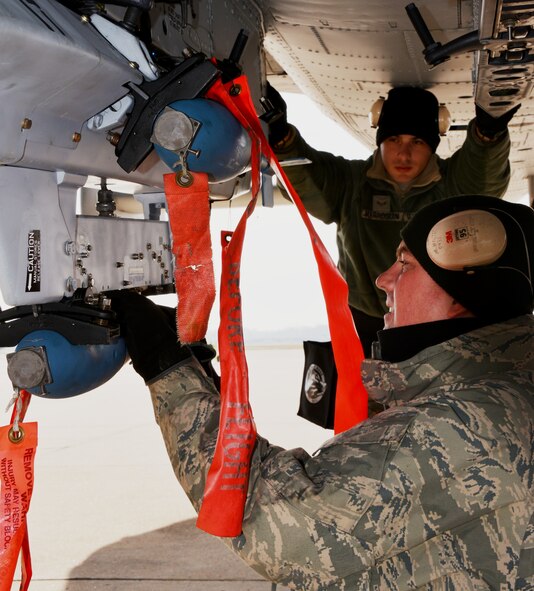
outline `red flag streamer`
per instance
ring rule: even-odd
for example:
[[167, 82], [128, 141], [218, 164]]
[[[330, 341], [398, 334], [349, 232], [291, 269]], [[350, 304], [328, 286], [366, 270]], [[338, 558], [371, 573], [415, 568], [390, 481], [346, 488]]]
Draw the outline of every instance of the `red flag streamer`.
[[334, 430], [337, 435], [368, 418], [368, 396], [361, 379], [360, 365], [364, 358], [363, 349], [355, 328], [353, 319], [348, 304], [348, 287], [316, 232], [300, 199], [271, 150], [270, 157], [271, 166], [283, 183], [295, 204], [309, 232], [318, 268], [327, 311], [329, 328], [338, 376], [336, 391]]
[[244, 509], [247, 493], [250, 460], [256, 439], [256, 430], [249, 401], [249, 385], [242, 324], [241, 294], [239, 289], [241, 253], [247, 218], [253, 211], [256, 200], [252, 199], [234, 233], [222, 232], [222, 263], [220, 309], [221, 320], [218, 337], [221, 369], [221, 410], [219, 431], [215, 454], [208, 475], [202, 503], [196, 525], [201, 529], [216, 536], [233, 537], [241, 534]]
[[[249, 401], [249, 386], [243, 334], [241, 300], [239, 285], [242, 247], [248, 218], [254, 210], [259, 189], [259, 143], [249, 125], [239, 114], [238, 119], [251, 136], [252, 198], [234, 232], [222, 232], [222, 266], [220, 296], [220, 324], [218, 337], [221, 372], [221, 413], [219, 421], [219, 431], [214, 458], [209, 470], [201, 507], [196, 526], [211, 534], [223, 537], [234, 537], [241, 533], [248, 484], [250, 460], [256, 439], [256, 430]], [[228, 98], [227, 91], [222, 85], [217, 85], [222, 96]], [[232, 107], [231, 112], [235, 115], [237, 110]]]
[[173, 237], [172, 251], [175, 258], [175, 282], [178, 295], [177, 316], [177, 324], [180, 341], [185, 344], [201, 340], [205, 337], [209, 319], [215, 296], [215, 287], [212, 257], [212, 248], [209, 222], [210, 218], [209, 193], [207, 174], [189, 172], [194, 182], [189, 186], [183, 187], [177, 182], [175, 173], [164, 174], [164, 185], [170, 226]]
[[340, 433], [367, 418], [367, 393], [361, 380], [360, 365], [364, 357], [362, 347], [348, 305], [348, 287], [315, 230], [301, 201], [275, 156], [265, 136], [253, 105], [245, 76], [241, 76], [223, 87], [219, 80], [208, 90], [207, 96], [224, 104], [246, 129], [250, 130], [260, 143], [261, 151], [268, 160], [271, 167], [282, 182], [296, 206], [308, 230], [317, 264], [326, 306], [332, 344], [338, 375], [334, 424], [335, 432]]
[[19, 555], [21, 553], [21, 568], [22, 574], [20, 591], [27, 591], [32, 575], [31, 560], [26, 515], [28, 511], [33, 490], [34, 474], [34, 459], [37, 443], [37, 423], [19, 423], [24, 417], [31, 395], [22, 389], [11, 419], [11, 424], [0, 428], [0, 591], [10, 591]]
[[300, 199], [281, 168], [264, 135], [252, 102], [246, 78], [242, 76], [225, 85], [219, 80], [209, 88], [206, 96], [225, 105], [252, 137], [252, 191], [253, 197], [234, 234], [228, 233], [223, 236], [223, 268], [221, 282], [221, 322], [219, 330], [219, 350], [221, 362], [221, 411], [219, 433], [215, 453], [208, 475], [202, 504], [197, 521], [198, 527], [216, 536], [235, 536], [241, 533], [252, 450], [257, 435], [248, 398], [248, 374], [244, 346], [239, 285], [241, 251], [247, 220], [255, 206], [260, 183], [260, 158], [262, 151], [292, 197], [309, 232], [319, 272], [327, 309], [335, 359], [338, 370], [338, 381], [335, 422], [336, 432], [343, 431], [367, 417], [367, 395], [361, 381], [359, 366], [364, 354], [348, 306], [348, 288], [312, 225]]

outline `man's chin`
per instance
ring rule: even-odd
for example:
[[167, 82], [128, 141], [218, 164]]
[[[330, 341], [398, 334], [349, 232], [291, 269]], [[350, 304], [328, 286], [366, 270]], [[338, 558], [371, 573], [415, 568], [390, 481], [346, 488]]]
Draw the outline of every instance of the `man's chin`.
[[384, 329], [388, 329], [395, 328], [395, 324], [393, 315], [390, 311], [384, 315]]
[[397, 172], [393, 175], [391, 175], [394, 181], [399, 184], [404, 185], [412, 182], [415, 178], [414, 174], [413, 174], [409, 172]]

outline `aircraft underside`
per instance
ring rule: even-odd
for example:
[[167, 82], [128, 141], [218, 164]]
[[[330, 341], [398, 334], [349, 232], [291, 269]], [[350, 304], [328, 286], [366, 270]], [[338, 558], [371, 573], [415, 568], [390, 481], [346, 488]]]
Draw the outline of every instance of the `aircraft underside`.
[[[8, 307], [0, 316], [0, 346], [39, 349], [32, 355], [10, 357], [13, 384], [46, 397], [54, 387], [46, 352], [47, 331], [60, 333], [71, 346], [114, 348], [120, 339], [106, 293], [113, 289], [135, 288], [149, 295], [174, 291], [173, 259], [170, 250], [172, 238], [164, 212], [163, 175], [173, 171], [203, 170], [209, 174], [211, 200], [229, 200], [250, 190], [249, 143], [237, 131], [205, 136], [208, 120], [222, 121], [222, 117], [197, 107], [215, 80], [229, 81], [242, 72], [246, 74], [258, 115], [267, 121], [271, 113], [263, 96], [268, 78], [277, 89], [304, 92], [325, 112], [371, 148], [376, 134], [367, 121], [370, 105], [394, 85], [410, 84], [430, 88], [451, 113], [452, 124], [438, 151], [445, 156], [460, 146], [476, 101], [495, 116], [521, 103], [522, 107], [512, 122], [512, 180], [506, 199], [523, 200], [534, 182], [530, 129], [534, 8], [518, 0], [422, 2], [408, 5], [389, 0], [368, 3], [346, 0], [325, 3], [273, 0], [151, 2], [147, 0], [123, 0], [102, 4], [89, 1], [4, 0], [0, 7], [0, 93], [3, 107], [0, 116], [0, 194], [4, 211], [0, 241], [0, 289]], [[227, 161], [219, 170], [209, 149], [223, 137]], [[263, 201], [272, 204], [272, 184], [267, 170], [263, 173]], [[27, 381], [28, 363], [37, 363], [39, 380], [34, 386]], [[46, 333], [37, 348], [29, 336], [36, 330]], [[118, 180], [127, 191], [112, 191]]]

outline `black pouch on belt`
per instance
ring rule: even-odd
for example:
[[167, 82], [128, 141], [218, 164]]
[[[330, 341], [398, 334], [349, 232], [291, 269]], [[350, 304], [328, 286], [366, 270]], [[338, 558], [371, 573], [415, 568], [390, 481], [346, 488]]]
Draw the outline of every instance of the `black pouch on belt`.
[[303, 377], [298, 415], [311, 422], [327, 429], [334, 429], [335, 398], [337, 379], [337, 374], [331, 342], [303, 341], [305, 357]]

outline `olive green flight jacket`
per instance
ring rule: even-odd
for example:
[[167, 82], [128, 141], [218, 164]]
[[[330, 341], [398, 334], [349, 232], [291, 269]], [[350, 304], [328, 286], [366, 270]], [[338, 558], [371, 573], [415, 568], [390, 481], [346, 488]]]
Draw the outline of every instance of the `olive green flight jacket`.
[[338, 267], [349, 288], [349, 305], [371, 316], [380, 317], [387, 311], [384, 293], [375, 286], [375, 279], [394, 262], [395, 252], [400, 240], [400, 230], [420, 208], [430, 203], [461, 194], [481, 194], [502, 197], [507, 189], [510, 177], [509, 155], [510, 139], [507, 131], [494, 142], [484, 142], [477, 136], [471, 120], [464, 144], [449, 158], [443, 159], [433, 154], [426, 168], [412, 184], [403, 190], [387, 176], [378, 150], [367, 160], [351, 160], [316, 150], [307, 144], [295, 129], [295, 137], [287, 147], [276, 152], [278, 159], [305, 158], [311, 160], [311, 164], [287, 167], [285, 171], [308, 212], [326, 224], [335, 223], [337, 227]]

